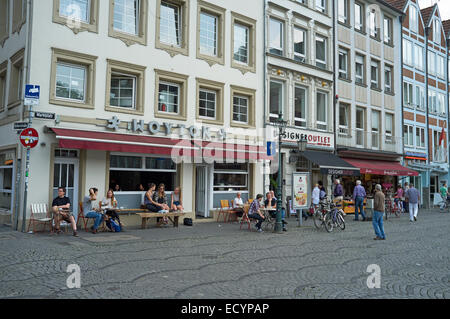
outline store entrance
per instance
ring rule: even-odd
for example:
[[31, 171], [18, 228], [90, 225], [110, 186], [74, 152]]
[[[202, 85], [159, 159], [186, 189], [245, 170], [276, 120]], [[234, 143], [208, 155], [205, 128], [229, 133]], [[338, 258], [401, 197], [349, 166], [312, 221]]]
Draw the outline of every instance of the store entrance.
[[204, 165], [205, 166], [196, 166], [196, 181], [195, 202], [196, 216], [206, 218], [210, 217], [209, 209], [212, 196], [211, 192], [210, 181], [211, 180], [209, 176], [210, 170], [208, 166]]
[[74, 158], [55, 158], [54, 167], [53, 197], [51, 198], [55, 198], [59, 195], [57, 193], [58, 187], [64, 187], [66, 190], [66, 196], [69, 197], [71, 204], [71, 208], [75, 218], [77, 217], [78, 211], [78, 178], [79, 160]]

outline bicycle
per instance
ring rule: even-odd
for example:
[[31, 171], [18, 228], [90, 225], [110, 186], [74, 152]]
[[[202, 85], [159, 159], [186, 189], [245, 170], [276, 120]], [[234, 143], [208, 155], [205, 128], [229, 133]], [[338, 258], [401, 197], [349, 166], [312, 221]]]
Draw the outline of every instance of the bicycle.
[[329, 206], [331, 202], [327, 197], [323, 197], [325, 198], [321, 199], [318, 205], [311, 205], [310, 211], [312, 211], [312, 216], [314, 224], [317, 229], [321, 229], [324, 225], [325, 216], [329, 208]]
[[399, 202], [396, 203], [394, 199], [394, 202], [390, 197], [385, 200], [385, 210], [386, 220], [387, 220], [389, 215], [395, 215], [396, 217], [400, 217], [403, 210], [404, 209], [400, 207]]
[[332, 232], [334, 227], [338, 227], [342, 230], [345, 230], [345, 222], [342, 209], [338, 209], [333, 203], [330, 203], [330, 208], [327, 212], [324, 219], [324, 224], [327, 231], [328, 232]]

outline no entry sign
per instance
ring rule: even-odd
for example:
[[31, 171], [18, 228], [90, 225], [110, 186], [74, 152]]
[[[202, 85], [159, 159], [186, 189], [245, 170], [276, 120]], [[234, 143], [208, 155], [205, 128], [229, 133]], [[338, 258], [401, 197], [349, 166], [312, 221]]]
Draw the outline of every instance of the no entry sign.
[[21, 133], [19, 139], [21, 140], [20, 141], [24, 147], [28, 147], [33, 148], [38, 144], [39, 138], [38, 132], [35, 129], [31, 128], [27, 128], [29, 129], [24, 129]]

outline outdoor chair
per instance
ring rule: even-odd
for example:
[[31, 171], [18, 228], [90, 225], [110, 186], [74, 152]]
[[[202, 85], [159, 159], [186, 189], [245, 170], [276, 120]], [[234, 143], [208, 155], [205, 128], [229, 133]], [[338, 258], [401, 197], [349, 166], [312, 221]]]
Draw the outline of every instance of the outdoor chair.
[[[91, 219], [95, 222], [93, 218], [86, 217], [84, 213], [83, 204], [82, 202], [79, 202], [79, 208], [78, 217], [76, 223], [78, 228], [78, 222], [81, 218], [83, 220], [84, 228], [87, 233], [88, 231], [87, 225], [90, 218]], [[105, 220], [103, 220], [101, 226], [100, 226], [102, 231], [105, 231], [106, 229]]]
[[249, 211], [250, 205], [244, 205], [244, 212], [239, 222], [240, 222], [240, 229], [242, 229], [242, 225], [245, 223], [247, 223], [248, 227], [248, 230], [251, 231], [251, 222], [255, 220], [248, 217], [248, 213]]
[[221, 206], [221, 207], [218, 214], [217, 222], [219, 222], [220, 216], [223, 215], [224, 217], [224, 222], [229, 222], [230, 220], [230, 216], [237, 213], [230, 207], [229, 202], [228, 200], [220, 200]]
[[31, 214], [27, 232], [29, 232], [31, 224], [33, 224], [33, 233], [36, 232], [36, 227], [39, 223], [44, 225], [43, 231], [45, 231], [45, 228], [48, 222], [49, 225], [50, 231], [52, 226], [51, 223], [52, 219], [47, 204], [31, 204]]

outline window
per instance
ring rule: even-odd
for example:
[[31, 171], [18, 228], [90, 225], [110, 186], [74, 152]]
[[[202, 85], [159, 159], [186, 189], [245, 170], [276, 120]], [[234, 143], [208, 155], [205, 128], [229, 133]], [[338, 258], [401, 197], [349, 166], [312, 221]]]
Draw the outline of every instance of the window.
[[69, 64], [62, 62], [58, 62], [56, 68], [56, 98], [61, 99], [66, 99], [79, 102], [84, 103], [85, 99], [86, 83], [86, 67], [84, 66]]
[[440, 44], [441, 42], [441, 25], [439, 20], [437, 19], [436, 18], [433, 22], [433, 38], [435, 43]]
[[144, 85], [145, 71], [146, 67], [131, 64], [107, 59], [108, 64], [107, 68], [106, 97], [106, 105], [105, 109], [108, 111], [134, 114], [139, 115], [143, 115], [144, 109]]
[[307, 89], [303, 87], [295, 85], [295, 90], [294, 105], [295, 111], [294, 109], [295, 126], [300, 127], [306, 127], [307, 125], [306, 108], [306, 103]]
[[379, 81], [379, 62], [375, 61], [371, 61], [371, 88], [379, 89], [380, 88]]
[[178, 114], [179, 112], [180, 96], [180, 85], [175, 83], [165, 82], [159, 82], [158, 101], [158, 112], [165, 112], [169, 113]]
[[[423, 47], [420, 46], [416, 44], [415, 46], [414, 44], [414, 59], [416, 63], [416, 68], [420, 70], [423, 70], [424, 62]], [[410, 58], [409, 63], [413, 63], [412, 62]]]
[[243, 128], [255, 127], [255, 98], [256, 90], [230, 85], [232, 106], [231, 104], [231, 118], [232, 120], [230, 125], [233, 127], [245, 127]]
[[9, 88], [8, 103], [8, 108], [12, 108], [16, 106], [20, 105], [22, 98], [22, 87], [24, 86], [23, 79], [23, 69], [24, 49], [22, 49], [16, 53], [10, 58], [11, 64], [11, 68]]
[[283, 85], [284, 87], [283, 82], [276, 81], [272, 80], [270, 83], [270, 106], [269, 104], [270, 110], [269, 109], [270, 117], [270, 121], [271, 121], [278, 118], [278, 114], [283, 112]]
[[348, 22], [348, 0], [338, 0], [338, 21], [342, 23], [347, 24]]
[[327, 61], [326, 57], [327, 51], [326, 42], [326, 38], [317, 35], [316, 38], [316, 66], [320, 68], [325, 69], [327, 68]]
[[256, 21], [254, 20], [236, 13], [232, 12], [232, 41], [233, 45], [231, 54], [232, 58], [232, 67], [239, 69], [242, 73], [249, 72], [256, 72], [255, 59], [255, 37]]
[[436, 66], [438, 78], [439, 77], [443, 79], [445, 78], [445, 59], [443, 56], [437, 55], [436, 55], [437, 57]]
[[404, 125], [404, 142], [405, 146], [408, 146], [413, 147], [414, 145], [414, 137], [413, 133], [414, 127], [410, 125]]
[[388, 142], [393, 142], [393, 125], [394, 121], [393, 118], [393, 114], [386, 113], [385, 116], [385, 141]]
[[428, 93], [428, 97], [429, 109], [431, 113], [437, 113], [437, 105], [436, 96], [436, 92], [429, 90]]
[[359, 146], [364, 146], [365, 142], [365, 131], [364, 133], [365, 127], [365, 110], [362, 108], [356, 108], [356, 128], [355, 126], [356, 132], [356, 145]]
[[156, 15], [160, 19], [156, 18], [156, 34], [157, 34], [155, 46], [159, 49], [165, 50], [172, 57], [178, 54], [188, 55], [189, 39], [188, 35], [189, 23], [189, 2], [185, 0], [157, 0], [156, 9], [157, 10]]
[[404, 39], [403, 40], [403, 62], [408, 65], [412, 66], [413, 65], [412, 50], [412, 45], [411, 41]]
[[85, 108], [94, 108], [95, 68], [97, 57], [75, 52], [53, 48], [52, 61], [52, 66], [50, 94], [50, 103], [62, 106]]
[[12, 30], [13, 35], [15, 32], [19, 33], [21, 29], [21, 27], [25, 24], [26, 20], [26, 7], [27, 5], [26, 0], [15, 0], [10, 2], [13, 4]]
[[99, 0], [54, 0], [53, 11], [53, 22], [64, 25], [71, 29], [75, 34], [79, 32], [86, 31], [98, 33], [98, 12]]
[[378, 35], [377, 15], [375, 11], [370, 11], [369, 14], [369, 28], [370, 36], [374, 38], [378, 38], [379, 33]]
[[445, 98], [444, 94], [438, 93], [437, 94], [437, 111], [439, 114], [444, 115], [446, 114], [445, 107]]
[[156, 69], [155, 68], [156, 80], [156, 88], [159, 94], [155, 94], [155, 114], [155, 118], [164, 118], [182, 120], [186, 120], [186, 107], [187, 103], [186, 99], [187, 81], [188, 77], [184, 75], [179, 74]]
[[[138, 156], [125, 156], [112, 153], [110, 156], [109, 187], [114, 189], [115, 185], [120, 185], [121, 190], [124, 192], [138, 192], [140, 183], [145, 187], [147, 187], [149, 182], [164, 183], [166, 191], [173, 191], [176, 186], [177, 176], [177, 165], [169, 158]], [[139, 201], [141, 199], [139, 195]]]
[[316, 113], [317, 125], [317, 129], [322, 130], [327, 130], [327, 93], [318, 91], [316, 96], [317, 102], [316, 100], [317, 105], [316, 107], [317, 115]]
[[146, 45], [147, 41], [147, 9], [148, 1], [144, 0], [110, 0], [110, 13], [109, 36], [117, 38], [123, 41], [128, 46], [136, 43]]
[[205, 60], [209, 65], [218, 64], [224, 65], [224, 55], [223, 51], [224, 45], [224, 38], [225, 36], [224, 29], [225, 9], [221, 8], [209, 3], [202, 1], [198, 1], [198, 22], [197, 29], [198, 27], [197, 38], [197, 58]]
[[297, 61], [304, 63], [306, 62], [306, 31], [297, 27], [294, 27], [294, 59]]
[[315, 0], [315, 6], [316, 10], [321, 12], [325, 13], [327, 9], [326, 6], [326, 4], [327, 0]]
[[430, 74], [436, 75], [436, 54], [433, 52], [429, 51], [428, 54], [428, 70]]
[[340, 103], [339, 106], [339, 134], [344, 135], [350, 135], [349, 125], [350, 121], [350, 105], [342, 103]]
[[197, 119], [205, 123], [217, 124], [218, 125], [223, 125], [223, 96], [224, 84], [222, 83], [197, 78], [197, 96], [198, 100], [197, 105]]
[[413, 99], [413, 86], [411, 83], [405, 82], [403, 84], [403, 97], [404, 101], [403, 101], [405, 106], [410, 106], [411, 108], [414, 104]]
[[379, 147], [380, 133], [380, 112], [378, 111], [372, 111], [372, 148], [377, 148]]
[[355, 82], [360, 84], [364, 84], [365, 82], [365, 69], [364, 56], [356, 54], [355, 57]]
[[241, 164], [237, 163], [232, 164], [216, 163], [214, 165], [214, 192], [244, 191], [244, 192], [248, 191], [249, 187], [248, 183], [249, 179], [249, 165], [246, 163]]
[[388, 44], [391, 44], [392, 42], [392, 19], [384, 17], [384, 42]]
[[348, 50], [340, 48], [339, 51], [339, 77], [345, 79], [350, 79], [350, 75], [348, 71], [348, 64], [349, 54]]
[[364, 12], [363, 5], [359, 4], [360, 3], [355, 2], [354, 8], [355, 12], [355, 29], [359, 31], [364, 32], [364, 16], [365, 16]]
[[424, 110], [425, 108], [425, 90], [424, 88], [420, 86], [416, 86], [416, 104], [418, 108]]
[[392, 78], [393, 80], [392, 74], [392, 70], [393, 68], [391, 66], [385, 65], [385, 92], [392, 93], [393, 91]]
[[416, 147], [425, 148], [425, 128], [416, 127]]
[[282, 56], [283, 55], [284, 39], [284, 23], [281, 21], [271, 18], [270, 17], [269, 36], [269, 51], [270, 53]]
[[0, 1], [0, 47], [2, 47], [9, 36], [9, 1]]
[[410, 30], [413, 32], [418, 33], [418, 14], [417, 9], [415, 6], [411, 5], [409, 7], [409, 22]]
[[4, 109], [5, 111], [6, 101], [6, 87], [7, 71], [8, 61], [6, 61], [0, 64], [0, 111], [1, 113]]

